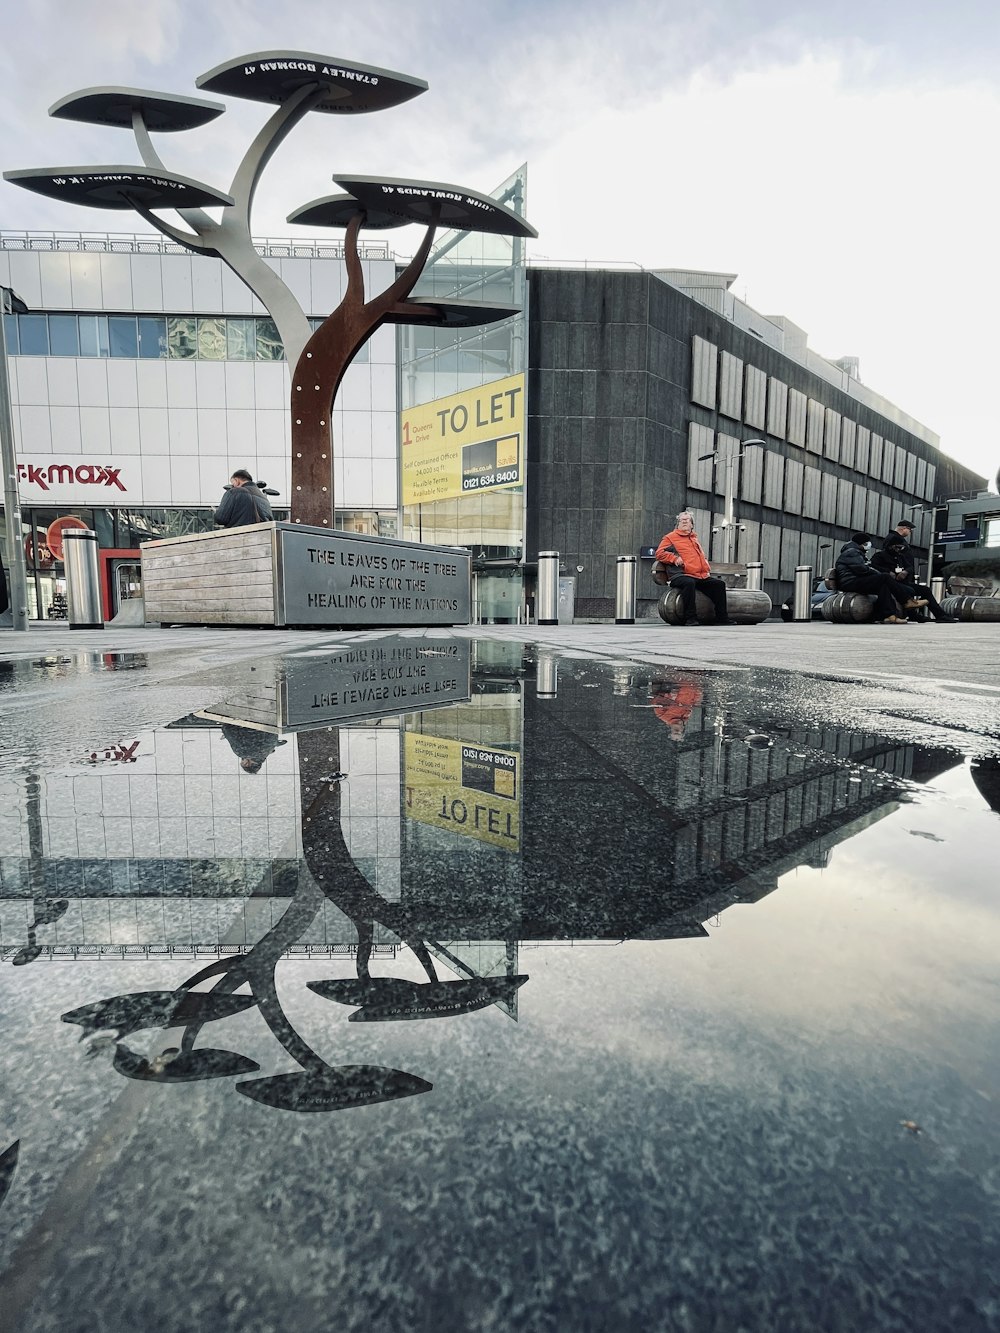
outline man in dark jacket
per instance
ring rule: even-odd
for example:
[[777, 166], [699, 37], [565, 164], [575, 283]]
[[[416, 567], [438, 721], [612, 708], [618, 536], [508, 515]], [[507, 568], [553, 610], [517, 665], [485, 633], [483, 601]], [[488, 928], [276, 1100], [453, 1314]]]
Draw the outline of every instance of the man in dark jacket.
[[858, 592], [875, 595], [875, 619], [877, 623], [906, 624], [905, 616], [901, 613], [910, 608], [906, 604], [908, 599], [900, 584], [892, 575], [874, 570], [867, 561], [867, 549], [873, 543], [867, 534], [855, 532], [841, 550], [836, 563], [836, 578], [838, 590], [849, 592]]
[[938, 623], [957, 623], [957, 618], [946, 613], [933, 595], [929, 586], [916, 582], [916, 556], [910, 543], [914, 526], [909, 520], [903, 519], [898, 522], [894, 530], [887, 535], [883, 544], [885, 550], [889, 551], [891, 544], [899, 566], [903, 569], [902, 581], [914, 589], [914, 596], [925, 601], [931, 614]]
[[231, 483], [214, 515], [215, 524], [229, 528], [271, 521], [273, 517], [270, 505], [265, 495], [254, 483], [250, 472], [241, 468], [232, 474]]

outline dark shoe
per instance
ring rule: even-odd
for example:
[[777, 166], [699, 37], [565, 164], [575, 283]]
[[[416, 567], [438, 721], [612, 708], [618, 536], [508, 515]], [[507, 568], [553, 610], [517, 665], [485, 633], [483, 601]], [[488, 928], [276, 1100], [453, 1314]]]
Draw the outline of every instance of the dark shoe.
[[943, 614], [936, 617], [936, 623], [959, 623], [959, 618], [951, 615]]
[[714, 622], [716, 625], [729, 626], [736, 624], [734, 620], [728, 618], [723, 620], [718, 620], [718, 619]]

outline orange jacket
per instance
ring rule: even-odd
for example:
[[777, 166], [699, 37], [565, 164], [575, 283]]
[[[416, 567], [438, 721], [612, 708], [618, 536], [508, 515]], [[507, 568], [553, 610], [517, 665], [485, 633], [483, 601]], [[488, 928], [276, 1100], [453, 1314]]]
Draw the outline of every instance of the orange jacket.
[[711, 568], [695, 533], [683, 534], [675, 529], [664, 536], [656, 551], [656, 559], [668, 565], [676, 564], [679, 557], [683, 562], [684, 568], [682, 572], [695, 578], [705, 578], [709, 576]]

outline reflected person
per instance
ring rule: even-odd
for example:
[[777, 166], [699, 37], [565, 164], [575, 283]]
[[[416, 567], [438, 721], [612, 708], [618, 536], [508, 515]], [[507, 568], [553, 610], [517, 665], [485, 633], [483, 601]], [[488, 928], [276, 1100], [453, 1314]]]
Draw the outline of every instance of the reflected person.
[[677, 682], [657, 681], [652, 684], [653, 694], [651, 700], [655, 716], [668, 727], [671, 740], [678, 742], [683, 740], [687, 723], [695, 707], [702, 703], [703, 695], [701, 687], [691, 682]]
[[281, 742], [276, 734], [236, 724], [223, 724], [220, 729], [222, 734], [239, 760], [240, 769], [253, 775], [259, 772], [267, 758]]

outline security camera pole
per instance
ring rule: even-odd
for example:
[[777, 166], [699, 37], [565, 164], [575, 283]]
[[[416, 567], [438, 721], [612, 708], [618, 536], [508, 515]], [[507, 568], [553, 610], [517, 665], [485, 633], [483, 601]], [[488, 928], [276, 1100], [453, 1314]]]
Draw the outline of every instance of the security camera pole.
[[11, 628], [25, 632], [29, 628], [27, 610], [27, 576], [23, 538], [8, 370], [5, 324], [3, 316], [12, 313], [24, 313], [27, 308], [11, 289], [0, 285], [0, 452], [4, 481], [4, 510], [10, 580], [9, 591]]

